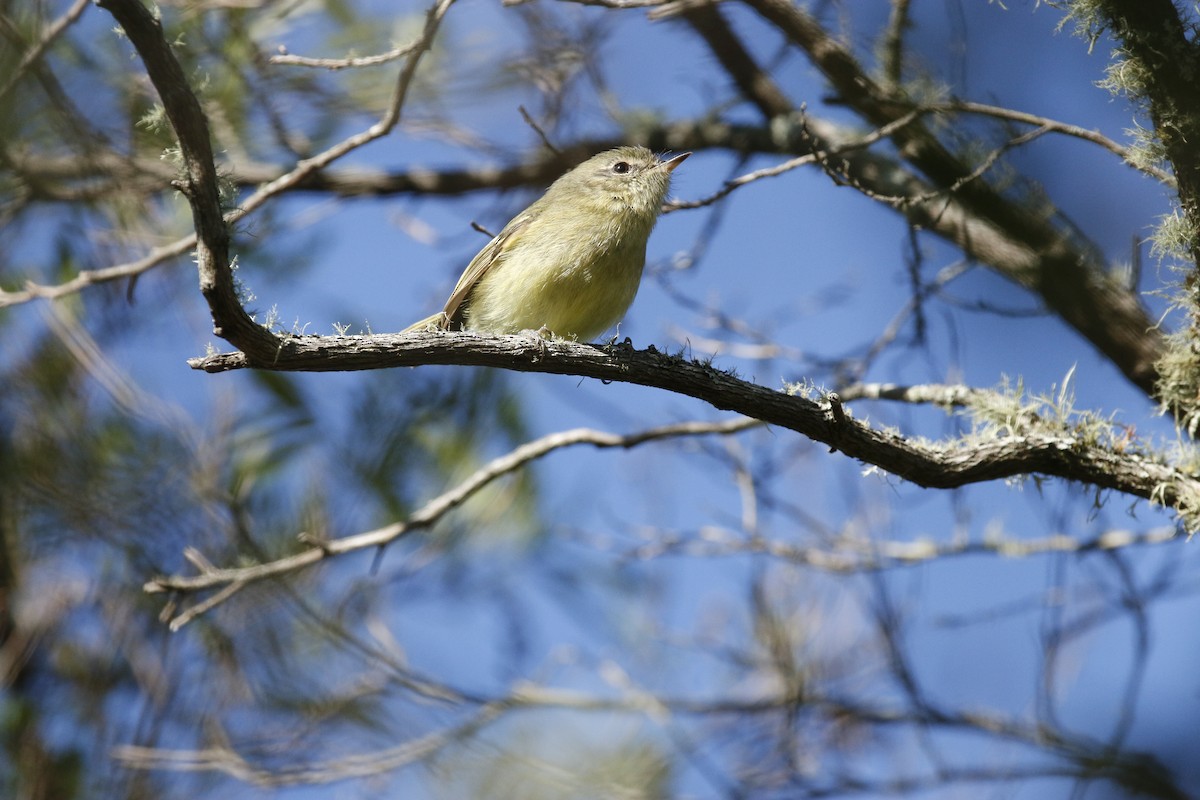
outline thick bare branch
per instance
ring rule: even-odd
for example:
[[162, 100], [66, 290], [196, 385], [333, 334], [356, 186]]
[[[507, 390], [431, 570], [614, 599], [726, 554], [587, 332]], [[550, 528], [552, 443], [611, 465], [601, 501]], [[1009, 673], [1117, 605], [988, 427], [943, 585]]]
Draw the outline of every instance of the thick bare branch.
[[665, 531], [657, 538], [638, 546], [627, 554], [629, 558], [641, 560], [679, 554], [695, 557], [725, 557], [749, 554], [763, 554], [797, 565], [837, 574], [857, 574], [919, 565], [963, 556], [992, 555], [1008, 558], [1023, 558], [1041, 555], [1066, 553], [1077, 554], [1122, 550], [1131, 547], [1161, 545], [1180, 540], [1176, 528], [1168, 526], [1141, 531], [1114, 529], [1084, 540], [1064, 533], [1033, 539], [990, 535], [981, 539], [944, 541], [921, 539], [897, 541], [844, 537], [819, 546], [806, 546], [792, 541], [761, 536], [747, 536], [745, 532], [708, 527], [694, 535], [687, 532]]
[[890, 90], [898, 88], [903, 83], [905, 49], [905, 35], [911, 26], [910, 11], [910, 0], [891, 0], [891, 10], [887, 26], [882, 38], [881, 49], [882, 72]]
[[[635, 137], [655, 148], [696, 150], [719, 147], [744, 152], [803, 153], [782, 164], [740, 177], [707, 198], [672, 205], [682, 207], [701, 206], [752, 182], [816, 160], [814, 145], [824, 146], [825, 165], [833, 160], [849, 182], [881, 202], [900, 203], [910, 219], [962, 247], [965, 252], [1036, 291], [1049, 266], [1043, 264], [1040, 254], [1006, 232], [972, 215], [958, 203], [957, 196], [947, 197], [891, 160], [862, 148], [912, 122], [913, 115], [958, 110], [973, 113], [993, 113], [989, 106], [955, 105], [911, 110], [869, 135], [848, 132], [817, 119], [777, 118], [769, 129], [710, 121], [680, 122], [646, 131]], [[540, 156], [512, 167], [437, 171], [414, 169], [392, 172], [351, 168], [310, 170], [297, 180], [283, 181], [281, 167], [249, 164], [224, 167], [230, 178], [243, 184], [263, 186], [226, 217], [231, 222], [251, 212], [280, 191], [321, 191], [349, 196], [399, 193], [446, 194], [523, 185], [545, 185], [569, 166], [599, 150], [618, 144], [617, 140], [582, 141], [564, 150], [561, 158]], [[1161, 351], [1161, 337], [1135, 297], [1123, 287], [1090, 273], [1068, 293], [1074, 310], [1068, 321], [1082, 320], [1088, 337], [1141, 388], [1150, 392], [1156, 375], [1153, 365]], [[29, 285], [25, 291], [0, 293], [0, 306], [71, 292], [90, 284], [139, 272], [167, 257], [184, 252], [193, 244], [189, 238], [162, 249], [135, 264], [90, 272], [56, 288]], [[64, 175], [71, 169], [66, 163], [28, 160], [28, 166], [45, 174]], [[1015, 120], [1069, 134], [1070, 126], [1036, 117], [1006, 115]], [[1072, 249], [1078, 261], [1091, 257], [1087, 253]], [[163, 169], [162, 165], [146, 163], [144, 170]]]
[[690, 7], [682, 13], [682, 17], [703, 39], [745, 98], [755, 104], [765, 119], [770, 119], [791, 113], [795, 106], [769, 74], [758, 65], [740, 39], [733, 34], [719, 7], [714, 4], [704, 4], [694, 7]]
[[947, 488], [1027, 474], [1052, 476], [1125, 493], [1176, 508], [1186, 517], [1190, 509], [1200, 509], [1200, 481], [1173, 467], [1118, 448], [1095, 444], [1067, 429], [935, 446], [911, 441], [895, 433], [875, 429], [846, 415], [840, 401], [819, 403], [800, 396], [750, 383], [706, 364], [660, 353], [652, 347], [639, 352], [627, 343], [607, 346], [561, 341], [544, 342], [520, 336], [489, 337], [470, 333], [420, 333], [350, 337], [281, 337], [279, 349], [271, 363], [252, 362], [242, 353], [221, 354], [190, 360], [192, 367], [213, 373], [249, 367], [298, 371], [358, 370], [434, 364], [489, 366], [521, 371], [576, 375], [658, 388], [699, 399], [719, 409], [732, 411], [795, 431], [885, 471], [925, 487]]

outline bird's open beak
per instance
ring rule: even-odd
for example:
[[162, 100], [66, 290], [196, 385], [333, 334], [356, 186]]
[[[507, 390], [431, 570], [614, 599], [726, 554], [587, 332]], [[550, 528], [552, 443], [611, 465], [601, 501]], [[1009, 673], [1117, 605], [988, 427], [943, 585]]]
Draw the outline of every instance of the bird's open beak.
[[659, 167], [664, 169], [669, 173], [673, 171], [680, 164], [691, 155], [691, 152], [685, 152], [670, 159], [659, 163]]

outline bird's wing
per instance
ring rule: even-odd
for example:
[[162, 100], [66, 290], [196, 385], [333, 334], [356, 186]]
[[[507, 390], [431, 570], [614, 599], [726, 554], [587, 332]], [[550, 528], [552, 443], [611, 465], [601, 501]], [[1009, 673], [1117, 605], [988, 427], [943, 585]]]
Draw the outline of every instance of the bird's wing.
[[448, 327], [452, 324], [462, 322], [463, 305], [482, 276], [498, 261], [500, 257], [515, 241], [518, 234], [526, 228], [537, 215], [527, 211], [509, 222], [502, 231], [489, 242], [471, 261], [458, 281], [443, 310], [444, 325]]

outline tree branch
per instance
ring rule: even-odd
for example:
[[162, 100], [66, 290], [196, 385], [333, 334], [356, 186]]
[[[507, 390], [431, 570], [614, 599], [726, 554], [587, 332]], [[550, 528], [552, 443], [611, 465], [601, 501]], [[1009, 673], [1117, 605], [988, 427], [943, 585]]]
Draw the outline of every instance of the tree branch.
[[230, 747], [221, 745], [195, 750], [174, 750], [125, 744], [114, 749], [113, 756], [128, 768], [148, 770], [173, 770], [183, 772], [218, 772], [256, 786], [276, 788], [297, 785], [318, 785], [355, 778], [381, 775], [430, 757], [452, 744], [476, 734], [497, 719], [508, 709], [503, 703], [490, 703], [480, 707], [466, 721], [448, 728], [413, 738], [399, 745], [384, 750], [318, 760], [298, 766], [273, 770], [257, 766]]
[[185, 176], [174, 184], [186, 197], [191, 207], [196, 237], [196, 254], [201, 290], [213, 312], [215, 333], [249, 351], [270, 347], [273, 337], [249, 317], [238, 300], [229, 263], [229, 233], [221, 206], [218, 180], [206, 117], [163, 33], [161, 22], [138, 0], [98, 0], [98, 4], [116, 19], [141, 58], [179, 142]]
[[[893, 100], [885, 89], [870, 82], [850, 55], [796, 8], [774, 0], [751, 0], [751, 4], [807, 50], [847, 100], [900, 142], [903, 153], [928, 174], [951, 178], [930, 185], [890, 158], [870, 152], [844, 153], [857, 135], [816, 119], [800, 120], [787, 98], [758, 65], [715, 8], [684, 7], [682, 11], [741, 89], [769, 117], [769, 127], [752, 127], [710, 122], [682, 123], [628, 132], [627, 136], [656, 148], [689, 149], [720, 147], [738, 151], [788, 153], [802, 160], [818, 151], [839, 153], [836, 168], [850, 185], [904, 213], [914, 225], [930, 230], [1042, 297], [1047, 305], [1081, 333], [1147, 394], [1153, 394], [1157, 374], [1154, 365], [1163, 352], [1162, 339], [1136, 296], [1111, 279], [1090, 249], [1040, 215], [1045, 209], [1023, 209], [997, 196], [917, 123], [897, 124], [927, 110]], [[520, 185], [544, 185], [571, 164], [616, 141], [585, 141], [565, 150], [561, 158], [537, 158], [525, 164], [500, 169], [372, 171], [326, 169], [335, 159], [388, 131], [395, 124], [408, 82], [448, 3], [432, 7], [425, 31], [407, 54], [392, 105], [378, 124], [289, 169], [258, 164], [232, 164], [233, 180], [260, 188], [224, 217], [229, 225], [280, 193], [295, 191], [335, 192], [344, 196], [400, 193], [447, 194]], [[259, 361], [270, 361], [279, 344], [240, 309], [226, 268], [213, 269], [211, 262], [227, 260], [228, 242], [213, 240], [202, 245], [200, 261], [217, 331]], [[194, 168], [210, 154], [198, 103], [179, 99], [190, 94], [177, 67], [169, 74], [152, 58], [146, 68], [158, 74], [173, 123], [189, 125], [180, 139], [197, 188], [211, 182], [211, 171]], [[58, 297], [94, 283], [134, 275], [194, 246], [187, 236], [135, 263], [86, 272], [59, 287], [28, 284], [20, 291], [0, 292], [0, 307], [43, 297]], [[1004, 113], [975, 104], [957, 104], [958, 110], [999, 116], [1078, 136], [1079, 130], [1050, 121]], [[139, 49], [159, 48], [162, 62], [173, 61], [158, 29], [144, 12], [140, 18], [150, 34], [134, 40]], [[212, 235], [222, 239], [214, 194], [205, 187], [203, 216]], [[168, 181], [161, 165], [141, 167], [138, 173]], [[113, 8], [128, 6], [128, 0], [110, 0]], [[122, 157], [122, 174], [129, 172], [130, 162]], [[1112, 149], [1110, 141], [1085, 137]]]
[[1174, 174], [1155, 166], [1139, 164], [1131, 148], [1120, 144], [1099, 132], [1039, 115], [998, 106], [970, 101], [956, 100], [925, 107], [930, 111], [963, 112], [1030, 125], [1096, 144], [1121, 158], [1124, 163], [1173, 188], [1177, 186]]
[[[180, 143], [187, 178], [177, 184], [191, 204], [197, 239], [196, 249], [201, 291], [211, 310], [215, 334], [232, 343], [242, 351], [262, 359], [272, 359], [277, 347], [277, 338], [253, 320], [243, 308], [237, 294], [228, 257], [229, 234], [219, 200], [218, 182], [207, 122], [202, 109], [164, 37], [161, 25], [138, 0], [97, 0], [119, 22], [142, 59]], [[421, 56], [430, 49], [441, 21], [454, 0], [439, 0], [428, 10], [422, 34], [413, 45], [398, 76], [391, 101], [380, 120], [366, 130], [348, 138], [312, 158], [300, 162], [293, 170], [259, 189], [255, 196], [263, 199], [286, 190], [358, 147], [388, 134], [396, 125]], [[243, 206], [243, 215], [251, 209]]]
[[[944, 202], [898, 206], [915, 225], [931, 229], [959, 245], [965, 252], [988, 263], [1010, 279], [1037, 293], [1051, 309], [1107, 355], [1134, 384], [1153, 397], [1157, 376], [1155, 364], [1163, 349], [1160, 335], [1146, 333], [1153, 328], [1138, 297], [1110, 279], [1094, 247], [1080, 239], [1077, 232], [1054, 225], [1046, 209], [1008, 200], [984, 180], [969, 180], [973, 169], [948, 149], [922, 124], [900, 126], [893, 137], [901, 158], [925, 175], [935, 188], [946, 192]], [[788, 0], [743, 0], [799, 48], [826, 77], [843, 101], [875, 126], [885, 126], [913, 110], [914, 104], [904, 96], [890, 93], [863, 70], [852, 53], [822, 28], [808, 13]], [[850, 162], [846, 171], [855, 186], [877, 191], [883, 199], [893, 196], [921, 198], [928, 190], [910, 175], [898, 176], [894, 166], [886, 173], [859, 174], [860, 165]], [[999, 260], [978, 245], [982, 237], [996, 241], [1008, 254]], [[893, 195], [873, 185], [893, 176], [903, 187]]]
[[249, 583], [297, 571], [331, 557], [368, 549], [384, 547], [414, 531], [428, 528], [493, 481], [557, 450], [582, 444], [589, 444], [598, 448], [631, 448], [649, 441], [680, 437], [735, 433], [760, 425], [758, 420], [742, 417], [718, 422], [689, 422], [667, 425], [624, 436], [582, 428], [551, 434], [523, 444], [486, 464], [454, 487], [431, 500], [406, 519], [375, 530], [320, 543], [299, 553], [269, 562], [244, 567], [216, 568], [197, 555], [188, 558], [199, 570], [199, 574], [155, 577], [142, 588], [148, 593], [173, 592], [194, 592], [223, 586], [220, 592], [174, 616], [170, 621], [171, 630], [176, 630], [222, 602]]
[[1064, 425], [1022, 435], [958, 441], [944, 445], [922, 444], [888, 431], [875, 429], [846, 415], [840, 401], [818, 403], [801, 396], [753, 384], [708, 365], [665, 354], [654, 349], [636, 350], [627, 342], [608, 346], [561, 341], [546, 342], [520, 336], [489, 337], [471, 333], [422, 332], [418, 333], [346, 337], [282, 336], [273, 359], [259, 362], [241, 353], [218, 354], [190, 360], [191, 367], [213, 373], [249, 367], [290, 371], [339, 371], [439, 364], [489, 366], [519, 371], [575, 375], [657, 388], [696, 398], [722, 410], [731, 410], [794, 431], [887, 472], [924, 487], [947, 488], [1028, 474], [1063, 478], [1099, 488], [1112, 489], [1177, 509], [1189, 531], [1198, 527], [1191, 514], [1200, 514], [1200, 481], [1174, 467], [1114, 446], [1104, 446]]
[[1200, 105], [1197, 101], [1197, 87], [1200, 83], [1200, 45], [1193, 25], [1190, 31], [1175, 3], [1170, 0], [1098, 0], [1093, 4], [1105, 18], [1109, 29], [1122, 43], [1122, 54], [1135, 68], [1124, 73], [1131, 83], [1121, 87], [1137, 99], [1144, 98], [1157, 134], [1175, 171], [1181, 207], [1192, 231], [1189, 249], [1195, 266], [1200, 270], [1200, 146]]
[[[509, 713], [554, 710], [642, 715], [659, 724], [670, 715], [693, 717], [751, 717], [804, 711], [838, 723], [885, 729], [906, 726], [927, 726], [941, 730], [966, 731], [994, 739], [1034, 747], [1065, 761], [1069, 768], [1047, 774], [1106, 780], [1138, 794], [1175, 800], [1187, 800], [1188, 795], [1177, 786], [1171, 772], [1155, 755], [1141, 752], [1114, 752], [1092, 738], [984, 711], [955, 712], [933, 707], [912, 708], [901, 704], [858, 700], [816, 688], [805, 682], [791, 690], [758, 692], [755, 696], [711, 698], [655, 692], [630, 684], [614, 694], [580, 691], [524, 681], [497, 697], [481, 700], [474, 712], [460, 723], [415, 738], [392, 748], [317, 761], [310, 765], [269, 771], [252, 765], [233, 749], [223, 746], [194, 750], [170, 750], [163, 748], [123, 746], [114, 755], [131, 768], [222, 772], [242, 780], [265, 786], [323, 783], [355, 776], [369, 776], [389, 772], [471, 736]], [[983, 772], [948, 767], [938, 771], [936, 787], [945, 779], [977, 780]], [[902, 792], [921, 785], [928, 778], [900, 776], [883, 784], [884, 788]], [[844, 777], [854, 790], [856, 781]]]

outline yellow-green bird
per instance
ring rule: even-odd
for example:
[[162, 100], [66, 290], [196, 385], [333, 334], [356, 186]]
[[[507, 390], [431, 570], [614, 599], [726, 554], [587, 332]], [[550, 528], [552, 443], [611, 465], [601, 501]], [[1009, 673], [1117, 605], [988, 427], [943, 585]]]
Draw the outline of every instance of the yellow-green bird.
[[554, 181], [545, 194], [513, 219], [469, 263], [442, 311], [411, 326], [405, 331], [438, 329], [467, 330], [504, 335], [532, 330], [589, 341], [618, 323], [635, 298], [642, 276], [648, 238], [656, 222], [669, 187], [672, 172], [690, 153], [663, 160], [641, 146], [624, 146], [595, 155]]

